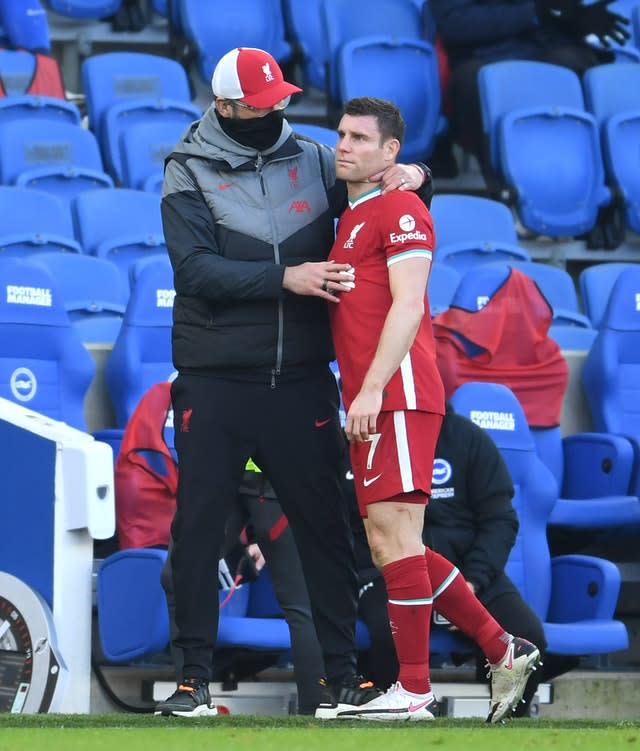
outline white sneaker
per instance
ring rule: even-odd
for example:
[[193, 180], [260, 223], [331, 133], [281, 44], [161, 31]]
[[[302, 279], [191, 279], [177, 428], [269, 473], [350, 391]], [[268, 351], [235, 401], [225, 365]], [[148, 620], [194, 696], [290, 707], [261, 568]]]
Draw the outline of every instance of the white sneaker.
[[529, 641], [515, 636], [509, 644], [505, 655], [501, 661], [494, 665], [488, 664], [491, 678], [491, 708], [486, 722], [498, 723], [509, 713], [514, 710], [521, 699], [529, 676], [540, 664], [540, 653], [537, 647]]
[[439, 714], [438, 704], [433, 693], [423, 694], [417, 694], [406, 691], [400, 682], [396, 682], [382, 695], [357, 708], [351, 716], [355, 719], [382, 721], [429, 721], [435, 719]]

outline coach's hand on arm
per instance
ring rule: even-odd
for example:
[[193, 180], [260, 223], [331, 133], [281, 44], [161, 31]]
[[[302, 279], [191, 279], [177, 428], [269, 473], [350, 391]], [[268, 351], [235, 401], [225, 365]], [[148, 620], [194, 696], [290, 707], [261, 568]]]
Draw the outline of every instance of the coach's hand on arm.
[[349, 264], [340, 264], [328, 261], [308, 262], [295, 266], [290, 266], [285, 268], [283, 280], [283, 288], [298, 295], [317, 296], [331, 302], [340, 302], [337, 293], [348, 292], [354, 285], [355, 276], [353, 267]]

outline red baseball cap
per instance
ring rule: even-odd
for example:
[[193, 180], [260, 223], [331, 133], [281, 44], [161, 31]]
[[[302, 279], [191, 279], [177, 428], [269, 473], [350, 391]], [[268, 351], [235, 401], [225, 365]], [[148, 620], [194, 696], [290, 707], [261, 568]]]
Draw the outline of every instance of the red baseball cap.
[[248, 105], [258, 108], [269, 108], [291, 95], [303, 90], [285, 81], [280, 67], [272, 55], [258, 48], [235, 48], [224, 55], [217, 64], [212, 77], [212, 88], [214, 95], [225, 99], [238, 100]]

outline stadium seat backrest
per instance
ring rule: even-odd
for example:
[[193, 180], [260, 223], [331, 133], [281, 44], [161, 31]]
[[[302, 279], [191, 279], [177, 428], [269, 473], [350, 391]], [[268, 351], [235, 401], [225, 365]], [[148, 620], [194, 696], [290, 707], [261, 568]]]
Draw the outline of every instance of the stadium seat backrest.
[[144, 265], [138, 276], [130, 295], [121, 329], [105, 367], [105, 379], [116, 417], [117, 426], [123, 428], [144, 393], [154, 383], [171, 379], [176, 374], [172, 362], [171, 335], [173, 300], [175, 293], [173, 287], [173, 273], [168, 259], [159, 259]]
[[45, 267], [57, 280], [65, 308], [73, 324], [84, 342], [101, 343], [113, 343], [121, 325], [128, 296], [128, 289], [117, 266], [108, 260], [85, 254], [74, 254], [55, 252], [39, 253], [33, 258], [33, 262]]
[[[412, 37], [398, 36], [383, 30], [382, 34], [367, 36], [363, 35], [347, 41], [338, 49], [333, 58], [337, 80], [337, 104], [359, 96], [370, 96], [393, 101], [401, 110], [405, 123], [405, 134], [399, 157], [401, 161], [412, 162], [426, 159], [431, 153], [435, 137], [441, 122], [441, 101], [437, 58], [435, 48], [427, 41]], [[404, 85], [397, 85], [401, 79]]]
[[461, 278], [460, 273], [451, 267], [438, 263], [437, 258], [431, 268], [430, 274], [427, 287], [431, 315], [433, 316], [445, 310], [449, 307]]
[[568, 68], [538, 61], [509, 60], [484, 65], [478, 73], [478, 81], [484, 132], [489, 138], [491, 163], [495, 169], [498, 165], [498, 127], [501, 120], [506, 114], [515, 110], [536, 107], [566, 107], [578, 109], [584, 109], [584, 99], [580, 80], [577, 74]]
[[66, 16], [81, 19], [89, 19], [93, 20], [102, 19], [115, 13], [120, 7], [122, 0], [48, 0], [48, 4], [51, 10]]
[[458, 194], [436, 194], [432, 199], [431, 211], [436, 237], [436, 248], [451, 244], [469, 241], [490, 241], [516, 244], [518, 239], [514, 217], [506, 205], [498, 201], [483, 197]]
[[557, 488], [554, 478], [536, 454], [535, 445], [521, 406], [515, 396], [505, 385], [471, 382], [459, 387], [452, 398], [453, 408], [487, 431], [496, 444], [510, 472], [515, 488], [513, 503], [520, 525], [515, 544], [510, 554], [505, 570], [517, 586], [524, 598], [542, 620], [546, 620], [551, 594], [551, 562], [546, 533], [547, 519], [557, 498]]
[[620, 262], [610, 262], [591, 265], [581, 271], [578, 280], [582, 302], [586, 314], [595, 330], [600, 327], [612, 290], [620, 273], [633, 264]]
[[109, 52], [88, 57], [82, 64], [81, 73], [90, 127], [96, 134], [100, 133], [103, 116], [111, 105], [124, 100], [143, 99], [171, 99], [190, 103], [191, 95], [188, 77], [183, 67], [177, 62], [167, 57], [137, 52]]
[[235, 47], [255, 47], [268, 50], [279, 63], [289, 59], [291, 55], [291, 46], [285, 38], [284, 20], [279, 0], [237, 0], [217, 3], [214, 13], [199, 0], [181, 0], [181, 20], [185, 35], [196, 47], [198, 55], [197, 69], [202, 79], [209, 84], [215, 66], [220, 58], [227, 52]]
[[303, 85], [315, 87], [320, 90], [325, 90], [326, 63], [328, 59], [324, 32], [322, 24], [321, 7], [323, 0], [306, 0], [302, 2], [298, 0], [283, 0], [283, 13], [286, 32], [294, 44], [302, 59], [302, 66], [305, 80]]
[[75, 239], [71, 215], [68, 205], [51, 193], [30, 188], [23, 188], [15, 186], [0, 186], [0, 257], [33, 255], [37, 253], [57, 250], [78, 253], [82, 250]]
[[420, 13], [415, 3], [410, 0], [324, 0], [321, 7], [327, 59], [329, 68], [329, 93], [334, 102], [339, 102], [338, 75], [338, 53], [345, 43], [359, 37], [384, 34], [396, 38], [402, 37], [422, 39]]
[[0, 127], [6, 122], [13, 119], [28, 118], [28, 119], [61, 120], [78, 126], [81, 121], [80, 111], [74, 103], [50, 96], [21, 95], [0, 98]]
[[147, 134], [149, 141], [153, 144], [156, 138], [161, 138], [162, 146], [166, 145], [166, 136], [160, 134], [154, 135], [156, 129], [168, 125], [173, 126], [175, 134], [172, 146], [188, 125], [201, 117], [202, 112], [197, 105], [176, 100], [135, 99], [113, 104], [104, 115], [100, 141], [105, 164], [116, 182], [120, 184], [126, 183], [122, 161], [122, 139], [129, 129], [142, 125], [147, 126]]
[[55, 278], [45, 269], [22, 259], [6, 258], [0, 265], [0, 396], [82, 430], [86, 429], [83, 407], [84, 398], [95, 373], [95, 364], [69, 321]]
[[583, 79], [586, 105], [589, 111], [595, 115], [596, 119], [601, 127], [612, 115], [631, 110], [640, 110], [640, 66], [634, 63], [615, 62], [592, 67], [585, 71]]
[[122, 180], [125, 187], [138, 190], [157, 190], [161, 187], [164, 170], [164, 159], [173, 149], [185, 130], [185, 123], [178, 121], [164, 121], [161, 117], [159, 122], [151, 121], [138, 123], [127, 127], [121, 133], [119, 139], [121, 164], [122, 168]]
[[[36, 55], [27, 49], [4, 49], [0, 50], [0, 79], [7, 97], [15, 97], [26, 94], [33, 86], [37, 60]], [[62, 78], [59, 66], [55, 60], [47, 56], [46, 60], [50, 67], [49, 72], [52, 76], [38, 83], [38, 93], [42, 96], [51, 96], [62, 100], [64, 93]], [[19, 3], [13, 4], [18, 12], [25, 12], [24, 8], [18, 9]], [[7, 11], [9, 4], [5, 3], [2, 11]]]
[[14, 183], [21, 173], [41, 167], [46, 168], [63, 168], [84, 167], [91, 170], [102, 171], [102, 162], [97, 142], [93, 134], [80, 126], [64, 122], [55, 122], [26, 118], [6, 122], [0, 129], [0, 182], [4, 184]]
[[629, 154], [637, 153], [640, 148], [640, 65], [636, 62], [616, 62], [595, 67], [585, 72], [584, 81], [586, 99], [589, 111], [593, 113], [600, 127], [605, 166], [610, 184], [616, 186], [624, 202], [627, 227], [640, 233], [640, 173], [636, 160], [629, 159]]
[[605, 184], [602, 154], [597, 124], [593, 116], [585, 110], [583, 93], [578, 75], [569, 68], [531, 61], [503, 61], [483, 66], [478, 75], [485, 136], [489, 145], [489, 156], [492, 168], [499, 181], [513, 193], [519, 219], [526, 228], [537, 233], [557, 237], [577, 236], [589, 231], [595, 224], [600, 207], [611, 201], [611, 191]]
[[160, 200], [158, 194], [122, 188], [107, 189], [83, 192], [73, 201], [72, 208], [77, 235], [85, 252], [110, 260], [118, 266], [125, 282], [128, 280], [128, 267], [135, 259], [150, 255], [166, 255], [160, 210]]
[[294, 132], [328, 146], [334, 148], [337, 142], [337, 134], [335, 130], [327, 127], [315, 124], [293, 122], [289, 122]]
[[596, 338], [585, 360], [582, 373], [582, 381], [595, 430], [620, 434], [640, 440], [640, 346], [640, 265], [633, 265], [620, 273], [611, 293], [607, 307]]

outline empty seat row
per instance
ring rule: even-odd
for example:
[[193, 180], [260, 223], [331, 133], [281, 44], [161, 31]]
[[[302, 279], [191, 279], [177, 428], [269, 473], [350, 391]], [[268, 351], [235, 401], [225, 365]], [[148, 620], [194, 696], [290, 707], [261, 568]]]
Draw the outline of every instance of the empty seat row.
[[637, 115], [640, 86], [640, 65], [633, 63], [613, 63], [592, 68], [584, 76], [585, 93], [577, 73], [563, 67], [534, 61], [509, 60], [486, 65], [479, 71], [479, 87], [484, 131], [488, 145], [488, 158], [496, 180], [512, 191], [514, 204], [522, 224], [534, 233], [556, 237], [578, 236], [593, 229], [600, 209], [619, 198], [624, 209], [628, 228], [636, 232], [640, 226], [640, 183], [628, 155], [640, 148], [640, 119]]
[[152, 254], [166, 255], [160, 209], [160, 200], [156, 194], [122, 188], [100, 188], [80, 192], [68, 203], [64, 203], [57, 195], [36, 189], [13, 187], [0, 187], [0, 258], [12, 256], [28, 256], [44, 252], [59, 251], [70, 253], [83, 253], [112, 261], [121, 272], [123, 290], [128, 289], [129, 265], [134, 259]]
[[[94, 362], [65, 308], [61, 285], [46, 264], [9, 257], [0, 263], [0, 287], [3, 291], [0, 301], [0, 396], [85, 431], [84, 401], [96, 371]], [[153, 383], [171, 378], [174, 373], [171, 357], [171, 326], [173, 299], [173, 277], [168, 258], [141, 266], [125, 308], [121, 325], [106, 364], [105, 377], [118, 427], [123, 427], [145, 390]], [[82, 288], [76, 292], [82, 298]], [[68, 291], [72, 280], [67, 280]]]

